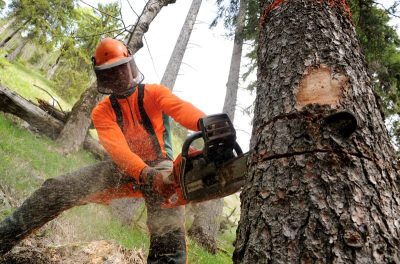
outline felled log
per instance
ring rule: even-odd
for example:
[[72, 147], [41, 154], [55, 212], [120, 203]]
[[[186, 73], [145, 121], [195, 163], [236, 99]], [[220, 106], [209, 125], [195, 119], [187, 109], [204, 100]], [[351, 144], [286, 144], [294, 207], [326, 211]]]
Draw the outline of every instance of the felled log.
[[[20, 118], [28, 123], [35, 128], [41, 133], [53, 139], [56, 139], [65, 124], [44, 111], [37, 105], [30, 101], [23, 98], [13, 91], [4, 86], [0, 85], [0, 111], [12, 114]], [[96, 140], [91, 137], [87, 136], [84, 143], [84, 148], [94, 154], [98, 159], [106, 159], [107, 155], [103, 147]]]

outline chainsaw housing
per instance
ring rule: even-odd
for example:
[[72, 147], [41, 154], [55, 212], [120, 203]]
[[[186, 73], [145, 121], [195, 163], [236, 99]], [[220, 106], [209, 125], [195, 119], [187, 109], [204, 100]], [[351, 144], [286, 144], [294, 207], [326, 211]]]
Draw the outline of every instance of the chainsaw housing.
[[[198, 202], [227, 196], [240, 190], [244, 183], [244, 176], [246, 167], [247, 155], [243, 155], [242, 151], [236, 140], [236, 132], [229, 118], [226, 114], [219, 114], [205, 117], [200, 120], [199, 127], [201, 131], [189, 136], [183, 145], [182, 152], [182, 159], [179, 179], [183, 194], [184, 199], [188, 202]], [[189, 150], [193, 141], [202, 137], [204, 143], [203, 151], [194, 155], [190, 155]]]

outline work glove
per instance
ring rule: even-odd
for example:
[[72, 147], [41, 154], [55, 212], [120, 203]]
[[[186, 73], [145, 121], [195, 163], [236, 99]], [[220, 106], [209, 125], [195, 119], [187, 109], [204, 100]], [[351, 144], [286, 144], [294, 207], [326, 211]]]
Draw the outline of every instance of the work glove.
[[145, 196], [149, 196], [154, 195], [154, 193], [167, 199], [173, 194], [175, 193], [174, 183], [173, 176], [170, 172], [160, 171], [152, 167], [145, 167], [142, 171], [140, 178], [141, 189]]

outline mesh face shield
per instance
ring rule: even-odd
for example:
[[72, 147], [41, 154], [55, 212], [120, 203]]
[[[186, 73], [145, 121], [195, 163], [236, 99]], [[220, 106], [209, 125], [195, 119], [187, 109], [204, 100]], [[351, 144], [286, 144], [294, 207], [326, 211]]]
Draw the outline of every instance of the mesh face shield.
[[99, 92], [103, 94], [107, 94], [126, 95], [130, 89], [143, 81], [143, 76], [138, 69], [134, 60], [132, 56], [130, 56], [113, 63], [96, 66], [94, 68], [97, 80], [97, 87]]

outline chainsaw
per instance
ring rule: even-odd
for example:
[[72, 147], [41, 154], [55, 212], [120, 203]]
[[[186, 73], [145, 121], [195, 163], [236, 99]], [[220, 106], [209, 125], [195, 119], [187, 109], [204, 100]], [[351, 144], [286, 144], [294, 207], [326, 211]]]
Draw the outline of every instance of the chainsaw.
[[[174, 185], [176, 192], [164, 203], [163, 207], [171, 207], [225, 197], [239, 191], [244, 184], [245, 180], [246, 164], [248, 155], [243, 153], [240, 147], [236, 141], [236, 132], [231, 121], [226, 114], [217, 114], [204, 117], [199, 122], [200, 131], [193, 134], [188, 137], [183, 144], [181, 153], [174, 162]], [[203, 150], [198, 150], [192, 147], [192, 143], [198, 139], [203, 139], [204, 145]]]
[[[244, 184], [247, 164], [248, 153], [243, 154], [242, 150], [236, 141], [236, 132], [231, 121], [226, 114], [219, 114], [204, 117], [200, 120], [199, 125], [200, 131], [189, 136], [184, 142], [181, 155], [175, 159], [173, 173], [176, 192], [164, 203], [163, 207], [173, 207], [190, 203], [200, 202], [224, 197], [239, 191]], [[321, 119], [321, 130], [329, 134], [332, 139], [336, 142], [349, 138], [356, 130], [359, 127], [358, 122], [354, 114], [347, 110], [330, 113]], [[201, 138], [204, 140], [204, 146], [202, 150], [196, 150], [191, 146], [194, 141]]]

